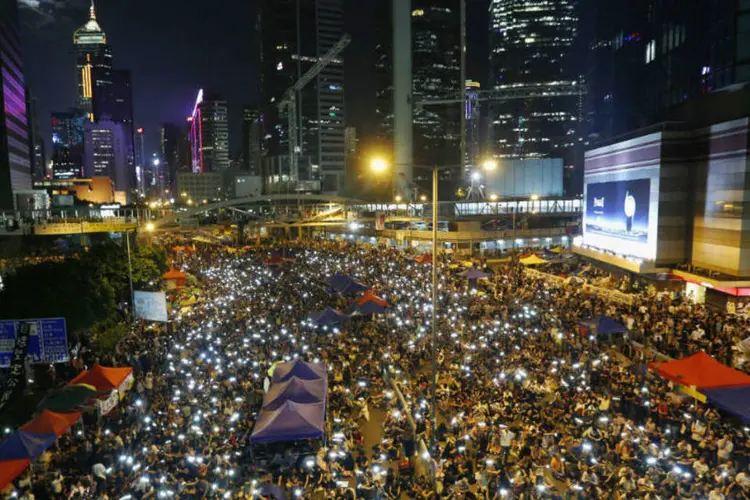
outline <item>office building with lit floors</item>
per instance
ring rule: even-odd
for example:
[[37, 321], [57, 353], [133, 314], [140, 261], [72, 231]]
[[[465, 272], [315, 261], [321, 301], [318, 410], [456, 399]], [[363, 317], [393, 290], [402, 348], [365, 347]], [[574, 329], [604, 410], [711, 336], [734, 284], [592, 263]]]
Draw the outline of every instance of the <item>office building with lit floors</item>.
[[132, 187], [131, 182], [131, 171], [128, 167], [128, 149], [132, 143], [129, 124], [106, 121], [100, 121], [95, 123], [87, 123], [84, 132], [84, 173], [85, 177], [105, 176], [111, 178], [114, 184], [116, 192], [121, 193], [121, 196], [127, 198], [129, 191]]
[[29, 190], [32, 186], [30, 153], [24, 77], [20, 47], [17, 5], [15, 0], [0, 0], [0, 65], [2, 84], [0, 91], [0, 102], [5, 110], [1, 117], [0, 132], [0, 209], [12, 209], [16, 206], [15, 193], [23, 190]]
[[295, 163], [290, 160], [288, 117], [277, 108], [284, 92], [298, 81], [317, 61], [334, 47], [344, 34], [343, 0], [313, 0], [302, 2], [295, 0], [262, 0], [259, 14], [261, 103], [260, 110], [262, 115], [264, 163], [281, 169], [281, 173], [274, 173], [276, 179], [286, 179], [282, 185], [267, 179], [266, 185], [273, 184], [274, 188], [292, 191], [305, 190], [311, 182], [320, 181], [322, 191], [336, 194], [344, 187], [345, 167], [345, 134], [346, 116], [344, 96], [344, 57], [339, 55], [319, 72], [297, 95], [297, 143], [298, 169], [291, 168]]
[[192, 169], [194, 173], [212, 172], [225, 173], [229, 168], [229, 131], [227, 102], [207, 93], [206, 97], [201, 89], [198, 94], [190, 120], [191, 126], [190, 139], [192, 154]]
[[95, 5], [92, 0], [90, 8], [89, 19], [83, 26], [74, 32], [73, 40], [76, 65], [77, 107], [88, 117], [89, 121], [94, 121], [93, 103], [95, 82], [95, 72], [106, 71], [112, 71], [112, 52], [108, 45], [106, 36], [99, 24], [96, 17]]

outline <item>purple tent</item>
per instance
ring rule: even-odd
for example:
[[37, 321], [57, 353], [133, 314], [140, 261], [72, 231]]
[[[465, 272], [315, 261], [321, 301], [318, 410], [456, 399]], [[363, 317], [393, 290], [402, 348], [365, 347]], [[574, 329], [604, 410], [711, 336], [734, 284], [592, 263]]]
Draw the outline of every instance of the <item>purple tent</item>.
[[368, 287], [359, 281], [349, 276], [341, 274], [336, 274], [328, 279], [327, 282], [331, 288], [340, 293], [345, 294], [358, 294], [368, 289]]
[[287, 401], [274, 411], [262, 411], [259, 416], [252, 431], [250, 440], [252, 444], [280, 442], [313, 439], [322, 439], [324, 435], [325, 413], [325, 403], [301, 404]]
[[368, 301], [361, 305], [357, 305], [356, 308], [361, 314], [367, 314], [365, 315], [374, 314], [382, 314], [386, 312], [386, 307], [379, 304], [373, 301]]
[[288, 401], [302, 404], [319, 403], [326, 400], [327, 385], [325, 379], [311, 380], [306, 380], [295, 377], [292, 377], [285, 381], [272, 384], [265, 396], [262, 408], [265, 412], [275, 410]]
[[730, 387], [710, 389], [706, 389], [701, 391], [706, 397], [707, 401], [721, 409], [722, 409], [735, 416], [747, 424], [750, 424], [750, 386], [740, 386], [738, 387]]
[[321, 311], [311, 314], [310, 317], [313, 321], [315, 323], [320, 326], [325, 326], [339, 324], [352, 318], [332, 308], [328, 307]]
[[16, 431], [8, 436], [0, 445], [0, 461], [22, 459], [29, 459], [33, 460], [38, 457], [57, 440], [57, 435], [54, 433], [47, 434], [33, 433], [22, 431]]
[[325, 365], [321, 363], [308, 363], [298, 358], [293, 361], [276, 365], [273, 374], [272, 380], [273, 384], [284, 382], [294, 377], [303, 380], [327, 380], [327, 373]]
[[459, 275], [470, 280], [474, 280], [489, 277], [491, 274], [483, 272], [473, 267], [464, 272]]

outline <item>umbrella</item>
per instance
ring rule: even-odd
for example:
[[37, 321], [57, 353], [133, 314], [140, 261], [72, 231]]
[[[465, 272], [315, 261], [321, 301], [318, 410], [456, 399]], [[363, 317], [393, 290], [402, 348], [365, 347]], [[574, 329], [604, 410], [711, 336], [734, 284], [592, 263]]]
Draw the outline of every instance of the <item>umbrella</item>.
[[100, 393], [93, 386], [86, 384], [71, 384], [50, 393], [41, 401], [37, 407], [39, 411], [46, 409], [58, 413], [62, 413], [76, 409], [80, 407], [87, 406], [91, 399], [96, 398]]
[[313, 321], [318, 325], [323, 326], [328, 325], [339, 324], [352, 318], [332, 308], [328, 307], [321, 312], [314, 313], [310, 316]]

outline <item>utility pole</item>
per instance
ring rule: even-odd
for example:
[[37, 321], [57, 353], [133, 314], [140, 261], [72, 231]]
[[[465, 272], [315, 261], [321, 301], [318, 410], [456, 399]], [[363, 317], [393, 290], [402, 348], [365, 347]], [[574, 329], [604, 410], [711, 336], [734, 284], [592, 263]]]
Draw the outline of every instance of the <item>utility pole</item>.
[[460, 106], [460, 124], [461, 128], [460, 133], [460, 159], [461, 171], [459, 175], [464, 177], [466, 173], [466, 133], [467, 121], [466, 112], [467, 108], [466, 95], [466, 15], [466, 0], [460, 0], [460, 66], [459, 95], [463, 97]]

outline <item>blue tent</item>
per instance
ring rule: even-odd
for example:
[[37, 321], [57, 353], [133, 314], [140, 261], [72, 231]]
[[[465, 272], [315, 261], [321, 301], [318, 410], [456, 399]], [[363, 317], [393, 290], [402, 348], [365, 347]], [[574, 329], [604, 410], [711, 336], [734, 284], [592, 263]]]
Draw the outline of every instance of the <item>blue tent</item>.
[[252, 432], [250, 440], [252, 444], [280, 442], [313, 439], [322, 439], [324, 435], [325, 413], [325, 406], [324, 402], [311, 404], [299, 404], [288, 400], [277, 409], [272, 411], [261, 411]]
[[479, 270], [474, 267], [472, 267], [467, 270], [459, 275], [468, 279], [471, 280], [486, 278], [491, 274], [483, 272]]
[[731, 387], [711, 389], [705, 389], [701, 391], [706, 397], [708, 402], [719, 408], [724, 410], [740, 419], [744, 422], [750, 424], [750, 386], [742, 386], [740, 387]]
[[8, 436], [0, 445], [0, 461], [22, 459], [29, 459], [33, 460], [38, 457], [58, 439], [57, 434], [53, 433], [47, 434], [33, 433], [22, 431], [16, 431]]
[[359, 281], [349, 276], [341, 274], [336, 274], [327, 279], [328, 285], [334, 290], [342, 294], [358, 294], [368, 289], [368, 287]]
[[313, 322], [320, 326], [325, 326], [339, 324], [352, 318], [332, 308], [328, 307], [322, 311], [317, 312], [310, 315]]
[[327, 380], [327, 373], [325, 365], [321, 363], [308, 363], [298, 358], [293, 361], [276, 365], [274, 369], [272, 381], [274, 384], [286, 381], [294, 377], [303, 380]]
[[624, 325], [605, 315], [599, 315], [580, 322], [580, 325], [589, 329], [593, 334], [600, 335], [610, 335], [618, 333], [627, 333], [627, 329]]
[[326, 400], [327, 385], [326, 380], [322, 379], [314, 380], [307, 380], [295, 377], [292, 377], [285, 381], [273, 383], [265, 396], [262, 408], [265, 412], [275, 410], [288, 401], [302, 404], [319, 403]]

